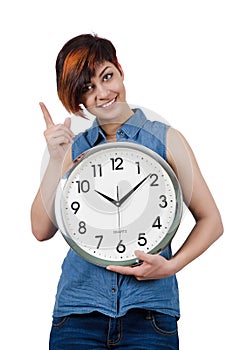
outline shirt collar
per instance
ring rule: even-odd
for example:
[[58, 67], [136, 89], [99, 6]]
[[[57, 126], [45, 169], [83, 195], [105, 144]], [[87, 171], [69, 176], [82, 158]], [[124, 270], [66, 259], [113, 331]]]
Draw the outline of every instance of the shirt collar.
[[[134, 114], [118, 129], [124, 132], [130, 139], [135, 137], [138, 131], [142, 128], [146, 121], [147, 120], [145, 115], [141, 109], [134, 109]], [[97, 119], [95, 119], [92, 126], [88, 131], [87, 136], [89, 143], [93, 146], [99, 141], [98, 143], [102, 141], [106, 141], [106, 138], [103, 131], [100, 127], [98, 123]]]
[[140, 130], [146, 122], [147, 120], [145, 115], [141, 109], [133, 109], [134, 113], [133, 116], [128, 119], [125, 124], [124, 124], [119, 128], [130, 138], [134, 138], [135, 136]]
[[106, 140], [106, 138], [103, 131], [99, 126], [99, 125], [96, 118], [93, 123], [91, 128], [89, 129], [87, 134], [87, 138], [92, 147], [97, 143], [97, 140]]

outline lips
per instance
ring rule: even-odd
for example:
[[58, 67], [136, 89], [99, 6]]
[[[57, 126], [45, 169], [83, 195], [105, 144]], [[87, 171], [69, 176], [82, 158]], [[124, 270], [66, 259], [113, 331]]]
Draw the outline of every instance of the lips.
[[116, 100], [116, 96], [115, 98], [111, 100], [104, 104], [98, 106], [98, 108], [105, 108], [110, 107]]

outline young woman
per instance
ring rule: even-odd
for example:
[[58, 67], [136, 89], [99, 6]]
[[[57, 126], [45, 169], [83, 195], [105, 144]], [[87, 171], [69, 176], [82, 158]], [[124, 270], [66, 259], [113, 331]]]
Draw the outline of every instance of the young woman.
[[138, 142], [152, 149], [162, 156], [174, 170], [180, 182], [184, 199], [196, 222], [187, 239], [174, 256], [169, 245], [161, 254], [151, 255], [136, 250], [135, 255], [144, 262], [138, 267], [112, 266], [105, 268], [89, 263], [70, 249], [63, 263], [62, 272], [58, 286], [53, 315], [53, 322], [50, 339], [50, 349], [140, 349], [179, 349], [177, 322], [180, 315], [178, 290], [176, 273], [199, 256], [222, 234], [223, 230], [220, 214], [213, 198], [204, 180], [190, 146], [182, 135], [176, 130], [161, 122], [149, 121], [141, 109], [131, 109], [126, 100], [126, 93], [124, 85], [124, 73], [117, 59], [115, 48], [109, 40], [87, 34], [76, 37], [67, 42], [58, 55], [56, 65], [58, 95], [66, 110], [80, 116], [84, 116], [82, 105], [96, 117], [93, 126], [84, 132], [74, 136], [70, 128], [70, 117], [61, 124], [55, 125], [45, 105], [40, 103], [46, 125], [45, 135], [50, 155], [50, 159], [38, 192], [32, 205], [31, 213], [32, 231], [36, 238], [41, 241], [52, 238], [57, 231], [54, 215], [54, 198], [60, 178], [84, 152], [100, 143], [115, 141], [120, 139]]

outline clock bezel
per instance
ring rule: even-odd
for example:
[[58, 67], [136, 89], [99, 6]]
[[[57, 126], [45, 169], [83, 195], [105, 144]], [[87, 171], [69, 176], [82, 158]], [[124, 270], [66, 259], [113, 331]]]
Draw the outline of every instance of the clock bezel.
[[60, 181], [58, 185], [55, 200], [55, 215], [57, 223], [57, 227], [68, 244], [76, 253], [86, 260], [96, 265], [104, 267], [111, 265], [127, 266], [136, 265], [141, 262], [136, 257], [132, 259], [114, 261], [116, 260], [106, 260], [90, 254], [81, 248], [72, 238], [65, 228], [64, 220], [62, 214], [61, 204], [62, 200], [63, 190], [69, 178], [73, 172], [83, 161], [99, 151], [114, 149], [115, 150], [125, 148], [141, 151], [151, 157], [160, 164], [169, 176], [175, 192], [176, 198], [176, 209], [173, 222], [165, 236], [160, 242], [160, 243], [148, 252], [148, 254], [157, 254], [164, 250], [171, 242], [176, 233], [181, 221], [183, 210], [183, 199], [181, 187], [176, 175], [170, 165], [156, 152], [145, 146], [132, 141], [117, 141], [115, 142], [108, 142], [100, 144], [91, 148], [86, 151], [78, 163], [74, 164], [71, 169], [67, 171]]

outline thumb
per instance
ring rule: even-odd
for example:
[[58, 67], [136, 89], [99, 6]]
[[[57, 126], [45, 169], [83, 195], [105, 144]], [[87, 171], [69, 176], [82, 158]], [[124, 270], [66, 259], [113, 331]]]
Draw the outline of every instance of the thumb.
[[71, 127], [71, 118], [69, 117], [67, 117], [64, 122], [64, 124], [69, 130]]

